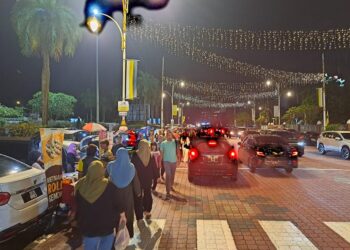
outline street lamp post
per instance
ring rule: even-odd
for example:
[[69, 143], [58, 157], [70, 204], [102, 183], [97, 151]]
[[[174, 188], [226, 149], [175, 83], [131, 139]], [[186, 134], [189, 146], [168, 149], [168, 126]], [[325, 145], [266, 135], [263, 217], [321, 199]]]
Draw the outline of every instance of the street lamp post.
[[[116, 20], [111, 16], [101, 12], [97, 9], [96, 8], [93, 12], [95, 16], [88, 24], [90, 26], [90, 30], [94, 33], [98, 33], [101, 27], [101, 25], [97, 19], [96, 17], [97, 15], [101, 15], [106, 17], [112, 21], [116, 26], [119, 32], [120, 32], [121, 39], [122, 61], [123, 59], [122, 66], [123, 64], [122, 75], [122, 100], [125, 101], [126, 79], [126, 33], [127, 29], [126, 26], [127, 22], [128, 6], [128, 1], [130, 0], [122, 0], [123, 8], [123, 20], [122, 29]], [[122, 116], [122, 119], [121, 126], [126, 126], [125, 116]]]
[[[164, 117], [164, 103], [163, 105], [164, 100], [163, 100], [165, 97], [165, 93], [169, 95], [171, 98], [171, 128], [173, 128], [174, 124], [173, 114], [174, 96], [175, 85], [173, 82], [172, 86], [172, 90], [171, 93], [170, 93], [165, 90], [162, 83], [162, 94], [161, 117], [161, 123], [163, 127], [164, 125], [163, 119]], [[180, 82], [180, 87], [184, 87], [185, 85], [184, 81]]]
[[[281, 88], [280, 83], [276, 83], [276, 85], [278, 96], [278, 125], [281, 125], [281, 96], [280, 91], [281, 93]], [[270, 86], [272, 83], [269, 79], [266, 83], [267, 86]]]

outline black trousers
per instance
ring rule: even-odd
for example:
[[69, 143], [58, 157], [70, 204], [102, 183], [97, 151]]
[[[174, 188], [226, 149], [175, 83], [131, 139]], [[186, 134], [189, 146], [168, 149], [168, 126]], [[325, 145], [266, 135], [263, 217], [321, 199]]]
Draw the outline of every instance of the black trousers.
[[153, 200], [151, 192], [151, 188], [145, 189], [142, 188], [141, 193], [141, 197], [135, 197], [135, 209], [136, 219], [139, 220], [143, 219], [143, 212], [151, 212], [153, 203]]

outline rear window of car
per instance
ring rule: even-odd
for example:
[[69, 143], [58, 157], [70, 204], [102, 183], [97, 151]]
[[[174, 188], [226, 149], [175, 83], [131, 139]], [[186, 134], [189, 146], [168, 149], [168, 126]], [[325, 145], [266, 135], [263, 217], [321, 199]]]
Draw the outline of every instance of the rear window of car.
[[255, 139], [257, 143], [257, 145], [274, 144], [288, 145], [288, 142], [283, 138], [279, 136], [261, 136], [259, 137], [255, 137]]
[[350, 140], [350, 133], [341, 133], [344, 138], [344, 139], [349, 140]]
[[280, 136], [287, 139], [296, 138], [296, 135], [294, 133], [286, 131], [273, 131], [272, 134]]
[[20, 162], [4, 156], [2, 155], [0, 155], [0, 177], [2, 177], [17, 173], [25, 171], [32, 169], [31, 168]]

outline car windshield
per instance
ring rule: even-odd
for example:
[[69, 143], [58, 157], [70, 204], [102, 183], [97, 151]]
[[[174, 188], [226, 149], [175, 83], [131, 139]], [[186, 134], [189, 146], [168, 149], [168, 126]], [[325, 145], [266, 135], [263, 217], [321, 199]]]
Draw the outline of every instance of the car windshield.
[[341, 133], [344, 138], [344, 139], [349, 140], [350, 140], [350, 133]]
[[10, 158], [0, 155], [0, 177], [2, 177], [17, 173], [29, 170], [30, 168], [24, 164], [18, 161], [16, 161]]
[[261, 146], [262, 145], [270, 144], [274, 144], [287, 145], [288, 144], [286, 140], [284, 138], [277, 136], [261, 136], [254, 138], [256, 139], [257, 145]]

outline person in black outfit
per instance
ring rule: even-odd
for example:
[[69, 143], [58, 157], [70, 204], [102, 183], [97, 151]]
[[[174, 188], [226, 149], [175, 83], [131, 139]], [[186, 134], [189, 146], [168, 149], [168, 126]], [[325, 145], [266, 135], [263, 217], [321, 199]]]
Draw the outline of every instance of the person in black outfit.
[[138, 221], [143, 219], [144, 215], [146, 219], [150, 219], [153, 200], [151, 192], [152, 183], [154, 178], [159, 176], [157, 173], [158, 171], [154, 157], [151, 156], [151, 152], [149, 144], [146, 140], [141, 140], [138, 145], [138, 149], [134, 155], [131, 160], [134, 165], [136, 169], [137, 173], [141, 186], [141, 198], [135, 197], [135, 210], [136, 218]]
[[105, 170], [102, 162], [98, 161], [93, 161], [87, 171], [87, 175], [78, 181], [75, 187], [75, 195], [77, 207], [77, 220], [78, 226], [83, 236], [84, 249], [112, 249], [114, 238], [114, 229], [116, 226], [118, 220], [123, 220], [124, 224], [126, 222], [124, 202], [124, 197], [120, 196], [116, 187], [104, 177]]

